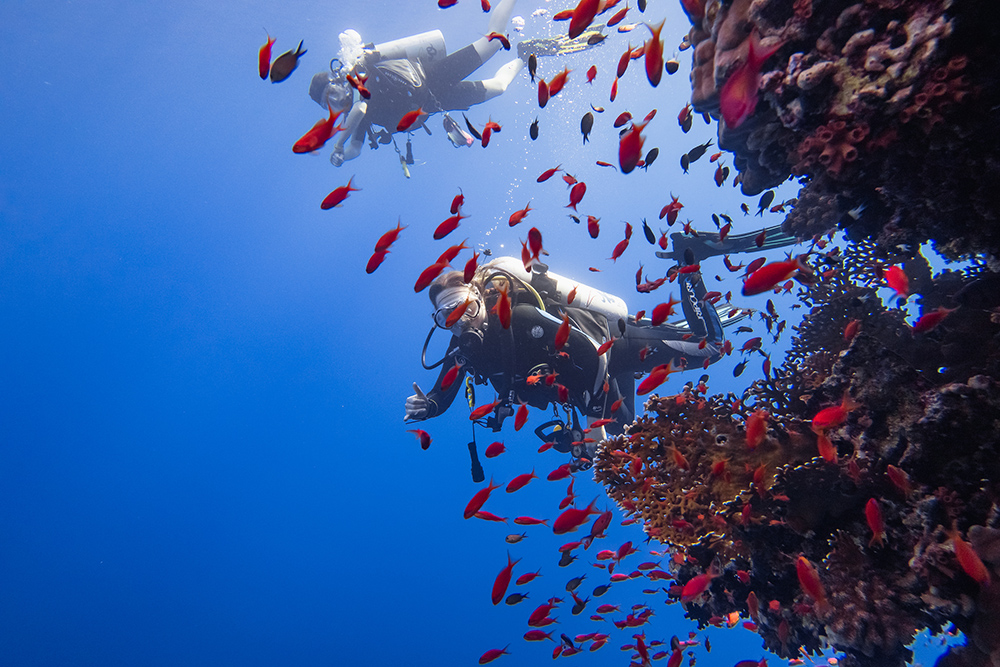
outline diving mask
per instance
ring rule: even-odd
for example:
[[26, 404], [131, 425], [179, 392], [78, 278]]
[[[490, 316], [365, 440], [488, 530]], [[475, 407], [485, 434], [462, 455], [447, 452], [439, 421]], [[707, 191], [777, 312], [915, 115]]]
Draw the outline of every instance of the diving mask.
[[468, 304], [457, 322], [453, 322], [452, 326], [461, 322], [470, 323], [478, 321], [482, 308], [481, 301], [477, 292], [465, 286], [444, 290], [437, 300], [440, 305], [435, 311], [433, 317], [437, 327], [448, 329], [447, 319], [454, 313], [455, 309], [464, 305], [468, 299]]

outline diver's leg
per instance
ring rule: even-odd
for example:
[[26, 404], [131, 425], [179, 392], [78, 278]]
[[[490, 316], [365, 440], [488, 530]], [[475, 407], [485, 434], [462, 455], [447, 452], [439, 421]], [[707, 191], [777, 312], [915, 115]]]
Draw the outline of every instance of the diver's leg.
[[447, 88], [436, 90], [435, 98], [444, 110], [464, 110], [497, 96], [503, 93], [514, 77], [523, 67], [523, 61], [516, 59], [504, 64], [493, 78], [482, 81], [461, 81]]
[[711, 343], [721, 343], [724, 339], [724, 331], [719, 317], [714, 305], [705, 301], [706, 290], [700, 271], [681, 275], [678, 279], [681, 295], [682, 308], [692, 334], [692, 339], [699, 341], [704, 339]]
[[[488, 36], [484, 36], [467, 46], [447, 56], [430, 67], [428, 73], [436, 81], [445, 82], [449, 81], [456, 82], [463, 80], [489, 59], [502, 47], [499, 40], [489, 41]], [[492, 32], [504, 33], [514, 7], [516, 0], [502, 0], [492, 9], [486, 35]]]

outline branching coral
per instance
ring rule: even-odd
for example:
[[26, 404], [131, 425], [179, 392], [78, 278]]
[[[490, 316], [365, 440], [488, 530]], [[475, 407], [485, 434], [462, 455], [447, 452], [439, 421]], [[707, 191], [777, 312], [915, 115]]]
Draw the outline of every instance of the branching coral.
[[[732, 395], [704, 398], [697, 392], [649, 399], [646, 415], [599, 449], [595, 475], [622, 506], [640, 516], [649, 535], [678, 549], [684, 557], [674, 560], [675, 600], [687, 581], [714, 568], [721, 572], [704, 594], [685, 603], [687, 614], [701, 625], [717, 624], [734, 614], [750, 617], [749, 593], [768, 604], [754, 604], [756, 628], [769, 650], [788, 659], [829, 645], [846, 654], [842, 664], [865, 667], [902, 665], [911, 655], [906, 646], [921, 628], [937, 633], [952, 623], [976, 641], [976, 647], [950, 654], [949, 660], [968, 660], [970, 655], [1000, 655], [991, 614], [1000, 597], [956, 556], [957, 540], [967, 541], [996, 577], [1000, 558], [1000, 382], [998, 370], [1000, 327], [984, 309], [1000, 307], [1000, 293], [982, 264], [933, 276], [921, 257], [868, 241], [812, 258], [819, 279], [799, 293], [808, 308], [784, 363], [738, 398]], [[965, 303], [932, 332], [914, 333], [897, 309], [882, 307], [874, 291], [882, 284], [880, 267], [903, 263], [923, 293], [924, 305]], [[800, 555], [816, 565], [828, 605], [824, 605], [797, 579], [796, 560]], [[962, 334], [966, 351], [960, 370], [944, 368], [941, 339]], [[748, 447], [748, 422], [764, 408], [768, 413], [766, 438], [755, 448]], [[822, 409], [848, 400], [851, 406], [840, 420], [817, 430], [813, 419]], [[820, 438], [828, 438], [834, 451], [820, 457]], [[853, 321], [856, 333], [844, 336], [845, 325]], [[955, 373], [983, 373], [961, 381]]]

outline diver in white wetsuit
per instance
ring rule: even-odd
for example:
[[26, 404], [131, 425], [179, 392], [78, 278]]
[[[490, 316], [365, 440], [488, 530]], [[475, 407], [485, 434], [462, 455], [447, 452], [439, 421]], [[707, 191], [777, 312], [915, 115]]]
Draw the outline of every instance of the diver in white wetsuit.
[[[380, 143], [388, 143], [403, 115], [420, 107], [428, 114], [465, 109], [502, 94], [523, 66], [522, 60], [515, 58], [503, 65], [492, 78], [476, 81], [464, 81], [501, 48], [500, 40], [483, 37], [448, 56], [442, 33], [436, 30], [381, 44], [364, 44], [359, 34], [351, 29], [339, 34], [341, 48], [329, 71], [314, 74], [309, 91], [310, 97], [324, 108], [328, 106], [347, 115], [340, 122], [344, 129], [335, 142], [330, 162], [336, 166], [359, 155], [367, 134], [374, 148]], [[492, 32], [504, 33], [516, 0], [500, 0], [491, 13], [486, 35]], [[471, 138], [445, 113], [445, 130], [455, 146], [471, 144]], [[367, 75], [365, 86], [370, 92], [370, 99], [364, 100], [346, 79], [348, 75]], [[427, 116], [422, 116], [410, 130], [423, 124]], [[384, 128], [375, 132], [373, 125]]]

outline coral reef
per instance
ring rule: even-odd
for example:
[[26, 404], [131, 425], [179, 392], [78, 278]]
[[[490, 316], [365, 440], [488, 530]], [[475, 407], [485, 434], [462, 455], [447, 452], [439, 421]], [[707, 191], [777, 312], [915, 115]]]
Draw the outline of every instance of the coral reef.
[[[799, 292], [807, 311], [783, 363], [742, 395], [708, 396], [703, 384], [670, 397], [652, 396], [645, 406], [648, 414], [602, 444], [595, 462], [595, 475], [622, 508], [641, 518], [648, 535], [675, 548], [673, 598], [679, 599], [684, 585], [705, 572], [718, 572], [702, 595], [683, 601], [688, 615], [702, 626], [721, 623], [733, 614], [753, 618], [766, 647], [785, 659], [815, 653], [827, 645], [845, 653], [841, 665], [865, 667], [903, 665], [913, 656], [907, 646], [922, 628], [937, 633], [953, 626], [966, 634], [971, 642], [942, 658], [941, 665], [965, 665], [1000, 659], [1000, 630], [996, 621], [1000, 595], [957, 551], [967, 543], [992, 578], [1000, 572], [1000, 312], [998, 281], [983, 262], [934, 276], [920, 254], [868, 240], [809, 257], [818, 280]], [[901, 309], [884, 307], [875, 292], [883, 286], [882, 267], [902, 263], [925, 313], [943, 305], [956, 308], [932, 330], [913, 331]], [[795, 561], [801, 556], [817, 566], [825, 602], [799, 579]], [[840, 404], [843, 414], [822, 426], [813, 421], [819, 413]], [[755, 430], [764, 416], [764, 435]], [[822, 452], [827, 438], [833, 451]]]
[[945, 255], [955, 257], [981, 253], [1000, 257], [1000, 193], [992, 184], [1000, 181], [996, 108], [1000, 105], [1000, 87], [993, 63], [1000, 32], [1000, 6], [981, 0], [861, 0], [796, 0], [792, 3], [775, 0], [707, 0], [704, 12], [694, 15], [688, 39], [695, 48], [691, 74], [693, 109], [719, 117], [719, 93], [729, 76], [747, 60], [752, 32], [757, 34], [763, 46], [782, 45], [763, 65], [756, 113], [734, 128], [719, 119], [718, 146], [732, 153], [743, 193], [753, 196], [794, 176], [804, 185], [798, 197], [800, 203], [835, 200], [842, 212], [864, 206], [863, 217], [832, 216], [822, 206], [793, 211], [785, 221], [784, 230], [805, 239], [841, 224], [855, 239], [873, 235], [885, 244], [934, 242]]

